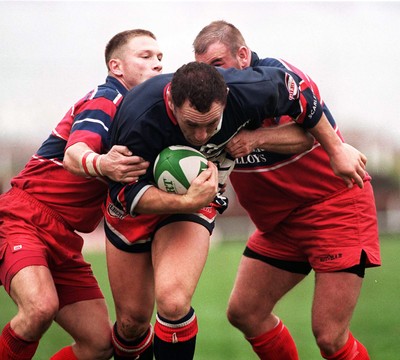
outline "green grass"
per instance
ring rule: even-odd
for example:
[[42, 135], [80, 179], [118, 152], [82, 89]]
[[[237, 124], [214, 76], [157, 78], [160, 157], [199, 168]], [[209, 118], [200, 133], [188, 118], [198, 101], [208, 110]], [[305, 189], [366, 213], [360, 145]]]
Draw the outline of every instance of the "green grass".
[[[208, 261], [194, 298], [193, 305], [198, 316], [199, 330], [195, 360], [252, 360], [257, 359], [240, 333], [228, 324], [225, 315], [226, 306], [244, 244], [236, 242], [217, 243], [211, 250]], [[351, 328], [353, 332], [367, 347], [373, 360], [399, 360], [400, 344], [398, 340], [400, 333], [400, 277], [399, 273], [400, 251], [400, 236], [392, 235], [381, 236], [383, 267], [367, 270], [362, 293], [353, 320]], [[283, 320], [290, 330], [296, 342], [301, 360], [314, 360], [321, 359], [311, 332], [310, 313], [314, 277], [310, 275], [278, 304], [276, 312]], [[48, 360], [52, 354], [62, 347], [72, 342], [71, 338], [60, 329], [55, 323], [43, 337], [34, 360]], [[85, 256], [92, 265], [110, 306], [111, 317], [115, 319], [105, 268], [104, 254], [90, 253]], [[16, 308], [5, 292], [0, 290], [0, 328], [4, 326], [16, 312]]]

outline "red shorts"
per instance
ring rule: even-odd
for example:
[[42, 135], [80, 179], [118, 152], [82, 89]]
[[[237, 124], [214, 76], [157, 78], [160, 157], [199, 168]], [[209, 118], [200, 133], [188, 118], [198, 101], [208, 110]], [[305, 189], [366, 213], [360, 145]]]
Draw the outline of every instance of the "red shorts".
[[40, 265], [48, 267], [51, 272], [59, 296], [60, 308], [68, 304], [85, 300], [104, 298], [92, 271], [90, 264], [84, 261], [82, 253], [83, 239], [70, 228], [59, 215], [24, 191], [12, 187], [10, 191], [0, 196], [0, 280], [9, 294], [12, 277], [23, 268], [34, 265]]
[[359, 264], [362, 251], [366, 252], [366, 267], [379, 266], [381, 262], [377, 218], [373, 191], [370, 182], [365, 182], [363, 190], [355, 186], [320, 202], [296, 209], [282, 221], [270, 232], [263, 232], [256, 230], [249, 239], [247, 246], [257, 254], [280, 260], [299, 262], [308, 262], [316, 272], [328, 272], [346, 269]]
[[190, 221], [203, 225], [211, 234], [215, 224], [215, 219], [217, 211], [213, 206], [203, 208], [196, 213], [190, 214], [159, 215], [153, 214], [139, 214], [132, 216], [125, 213], [114, 205], [108, 195], [105, 214], [105, 232], [108, 240], [116, 247], [121, 250], [128, 252], [147, 252], [151, 250], [151, 242], [156, 231], [167, 224], [180, 221]]

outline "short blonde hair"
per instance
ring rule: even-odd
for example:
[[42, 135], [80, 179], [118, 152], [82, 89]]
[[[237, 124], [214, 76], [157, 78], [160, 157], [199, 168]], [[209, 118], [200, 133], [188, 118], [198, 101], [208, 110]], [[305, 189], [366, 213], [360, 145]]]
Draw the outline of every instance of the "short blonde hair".
[[120, 50], [131, 38], [142, 36], [147, 36], [157, 40], [154, 34], [150, 31], [142, 29], [133, 29], [129, 30], [123, 31], [113, 36], [107, 44], [105, 50], [105, 59], [106, 65], [108, 70], [110, 70], [108, 64], [111, 58], [112, 58], [116, 51]]

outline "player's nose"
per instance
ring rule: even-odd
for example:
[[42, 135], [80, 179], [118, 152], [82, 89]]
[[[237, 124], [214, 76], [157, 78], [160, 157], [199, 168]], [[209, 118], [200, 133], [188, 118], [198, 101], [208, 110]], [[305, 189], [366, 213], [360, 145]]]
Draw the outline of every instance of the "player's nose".
[[208, 140], [209, 136], [207, 132], [207, 129], [203, 128], [198, 128], [195, 130], [194, 137], [197, 142], [203, 144]]

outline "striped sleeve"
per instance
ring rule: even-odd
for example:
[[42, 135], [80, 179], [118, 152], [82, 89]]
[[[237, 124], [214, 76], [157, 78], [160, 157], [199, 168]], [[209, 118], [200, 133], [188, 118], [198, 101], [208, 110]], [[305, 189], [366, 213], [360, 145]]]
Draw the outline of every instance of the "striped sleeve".
[[116, 90], [97, 88], [89, 97], [82, 99], [79, 103], [75, 105], [73, 113], [71, 115], [73, 120], [70, 135], [68, 140], [67, 147], [79, 142], [85, 142], [93, 151], [100, 153], [105, 152], [108, 148], [108, 132], [112, 121], [115, 115], [118, 106], [122, 100], [122, 95]]

